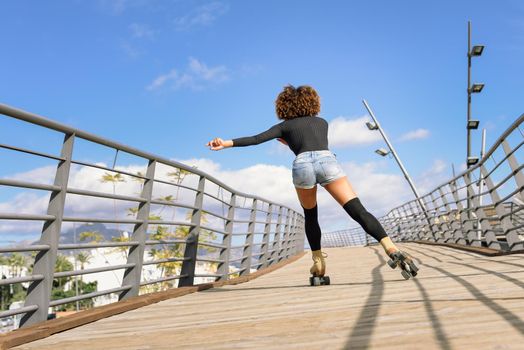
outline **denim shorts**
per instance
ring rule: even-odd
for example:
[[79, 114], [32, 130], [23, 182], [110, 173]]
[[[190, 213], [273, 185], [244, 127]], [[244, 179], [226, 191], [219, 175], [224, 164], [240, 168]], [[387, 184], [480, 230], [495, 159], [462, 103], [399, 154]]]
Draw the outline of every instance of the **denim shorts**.
[[308, 151], [298, 154], [293, 162], [292, 171], [293, 182], [294, 186], [298, 188], [309, 189], [314, 188], [318, 182], [322, 187], [334, 180], [346, 175], [339, 164], [334, 153], [328, 150], [321, 150], [319, 151]]

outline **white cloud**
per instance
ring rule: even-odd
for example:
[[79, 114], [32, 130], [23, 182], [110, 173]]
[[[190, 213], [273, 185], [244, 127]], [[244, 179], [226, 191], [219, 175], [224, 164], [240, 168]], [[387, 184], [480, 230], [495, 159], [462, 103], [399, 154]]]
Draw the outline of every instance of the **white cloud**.
[[[193, 158], [179, 161], [190, 166], [194, 166], [218, 179], [237, 191], [255, 195], [290, 207], [300, 213], [303, 213], [292, 181], [291, 167], [266, 164], [257, 164], [239, 169], [224, 169], [221, 164], [206, 158]], [[390, 209], [409, 199], [410, 191], [401, 175], [389, 174], [381, 170], [380, 163], [371, 163], [359, 164], [351, 162], [341, 164], [356, 192], [368, 210], [376, 216], [383, 215]], [[326, 190], [319, 186], [318, 193], [319, 219], [322, 229], [326, 232], [355, 226], [356, 224]], [[66, 216], [113, 218], [114, 214], [113, 201], [74, 195], [68, 195], [66, 202]], [[108, 193], [112, 193], [112, 186], [108, 183], [103, 183], [99, 180], [105, 171], [86, 167], [72, 168], [69, 187]], [[0, 204], [0, 212], [45, 213], [48, 204], [49, 194], [42, 195], [22, 194]], [[21, 180], [32, 176], [31, 182], [47, 182], [54, 172], [52, 167], [36, 169], [24, 174], [18, 174]], [[140, 191], [140, 184], [127, 178], [126, 182], [116, 184], [116, 190], [118, 194], [134, 196]], [[154, 198], [174, 193], [174, 186], [155, 184]], [[117, 216], [125, 218], [127, 209], [134, 206], [132, 202], [117, 201]], [[194, 195], [191, 190], [180, 191], [180, 202], [193, 205]], [[174, 169], [159, 165], [157, 177], [166, 178], [166, 174]], [[188, 176], [182, 184], [196, 188], [197, 176]], [[134, 173], [145, 170], [137, 165], [129, 165], [121, 169]], [[41, 226], [18, 227], [16, 231], [35, 232], [41, 228]], [[13, 227], [0, 224], [0, 232], [12, 232]], [[215, 191], [212, 183], [206, 181], [206, 191]], [[215, 212], [221, 213], [220, 203], [212, 203]], [[175, 215], [180, 220], [186, 211], [179, 209]], [[220, 227], [219, 220], [212, 219], [213, 223]], [[167, 208], [162, 215], [171, 216]], [[34, 174], [41, 174], [39, 179]], [[70, 227], [65, 224], [65, 229]], [[157, 206], [155, 210], [161, 210]]]
[[452, 177], [451, 169], [451, 165], [440, 159], [435, 159], [428, 170], [424, 171], [418, 178], [416, 182], [416, 185], [420, 194], [423, 195], [434, 189]]
[[153, 39], [155, 35], [155, 31], [150, 28], [147, 25], [143, 24], [136, 23], [132, 23], [129, 27], [131, 33], [134, 38], [143, 39]]
[[424, 139], [428, 137], [430, 133], [429, 130], [420, 128], [406, 133], [399, 138], [400, 141], [406, 141], [420, 139]]
[[330, 147], [346, 147], [350, 146], [370, 144], [382, 139], [378, 131], [369, 131], [365, 124], [369, 119], [366, 115], [355, 119], [348, 119], [345, 117], [341, 116], [334, 119], [329, 122], [328, 137]]
[[184, 16], [176, 18], [174, 21], [175, 27], [178, 30], [187, 30], [199, 26], [208, 26], [212, 24], [217, 18], [223, 15], [228, 11], [229, 7], [228, 5], [220, 2], [211, 2], [211, 3], [197, 7]]
[[213, 67], [209, 67], [204, 63], [190, 56], [188, 66], [184, 72], [180, 72], [176, 69], [173, 69], [167, 73], [159, 76], [152, 81], [153, 82], [146, 87], [147, 90], [155, 90], [160, 88], [169, 84], [172, 89], [189, 88], [195, 90], [200, 90], [210, 85], [224, 82], [229, 80], [228, 70], [225, 66], [221, 65]]

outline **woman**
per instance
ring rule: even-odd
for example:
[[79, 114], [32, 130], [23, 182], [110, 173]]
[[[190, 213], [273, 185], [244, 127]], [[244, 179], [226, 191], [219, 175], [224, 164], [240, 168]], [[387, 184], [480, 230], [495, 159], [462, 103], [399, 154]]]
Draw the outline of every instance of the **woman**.
[[391, 259], [388, 263], [393, 268], [399, 265], [402, 269], [402, 274], [406, 279], [416, 275], [417, 269], [409, 255], [399, 250], [388, 236], [377, 219], [364, 208], [348, 180], [346, 175], [338, 163], [335, 155], [328, 148], [328, 122], [324, 119], [317, 116], [320, 111], [320, 100], [316, 91], [311, 86], [301, 86], [296, 88], [288, 84], [278, 96], [276, 102], [276, 115], [283, 121], [273, 126], [269, 129], [257, 135], [227, 140], [216, 138], [206, 144], [210, 149], [215, 151], [231, 147], [241, 147], [259, 144], [275, 138], [289, 146], [296, 156], [292, 168], [293, 183], [305, 215], [305, 232], [312, 251], [312, 258], [314, 263], [310, 270], [313, 276], [323, 277], [326, 270], [324, 257], [328, 257], [321, 250], [321, 231], [319, 226], [316, 201], [317, 183], [324, 187], [354, 220], [358, 222], [366, 232], [378, 241]]

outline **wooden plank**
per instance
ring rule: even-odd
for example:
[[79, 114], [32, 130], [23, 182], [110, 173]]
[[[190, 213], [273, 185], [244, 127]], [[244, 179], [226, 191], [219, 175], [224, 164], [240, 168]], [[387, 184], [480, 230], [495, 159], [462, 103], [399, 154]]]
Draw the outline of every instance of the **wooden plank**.
[[400, 245], [419, 261], [420, 272], [416, 279], [404, 280], [398, 271], [387, 267], [384, 253], [380, 247], [328, 248], [327, 269], [332, 281], [332, 286], [309, 287], [308, 281], [311, 258], [308, 254], [294, 263], [246, 283], [215, 288], [146, 306], [104, 319], [16, 347], [16, 349], [51, 349], [64, 348], [87, 349], [233, 349], [319, 349], [484, 349], [489, 348], [520, 349], [524, 340], [524, 263], [521, 255], [511, 255], [488, 257], [438, 246], [430, 246], [411, 243]]

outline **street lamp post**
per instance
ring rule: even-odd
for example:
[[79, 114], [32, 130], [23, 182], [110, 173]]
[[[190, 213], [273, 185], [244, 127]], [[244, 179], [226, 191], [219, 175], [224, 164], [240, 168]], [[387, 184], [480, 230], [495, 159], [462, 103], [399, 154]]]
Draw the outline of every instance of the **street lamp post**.
[[[471, 48], [471, 21], [468, 21], [468, 53], [467, 51], [468, 63], [467, 88], [467, 153], [466, 164], [468, 169], [479, 161], [478, 157], [471, 156], [471, 130], [477, 129], [480, 121], [471, 119], [471, 95], [474, 93], [480, 93], [485, 85], [481, 83], [477, 83], [471, 84], [471, 58], [481, 56], [484, 49], [484, 45], [476, 45]], [[467, 214], [469, 220], [470, 218], [470, 198], [468, 194], [467, 203]], [[470, 173], [466, 175], [467, 177], [470, 184], [471, 182]]]
[[467, 93], [467, 160], [467, 168], [474, 165], [478, 162], [478, 157], [471, 157], [471, 130], [474, 130], [478, 128], [479, 122], [478, 120], [471, 120], [471, 95], [474, 93], [480, 93], [485, 85], [481, 83], [477, 83], [471, 84], [471, 58], [481, 56], [485, 46], [480, 45], [476, 45], [471, 48], [471, 23], [472, 22], [468, 21], [468, 50], [467, 54], [468, 60]]
[[409, 184], [416, 198], [418, 203], [428, 222], [430, 231], [432, 231], [431, 224], [426, 208], [412, 180], [393, 147], [379, 123], [373, 112], [369, 106], [366, 100], [362, 100], [362, 101], [369, 114], [373, 120], [374, 123], [367, 122], [366, 125], [369, 130], [378, 130], [381, 134], [383, 138], [389, 149], [389, 151], [382, 148], [375, 151], [378, 155], [385, 156], [390, 153], [393, 155], [403, 174], [405, 178]]

